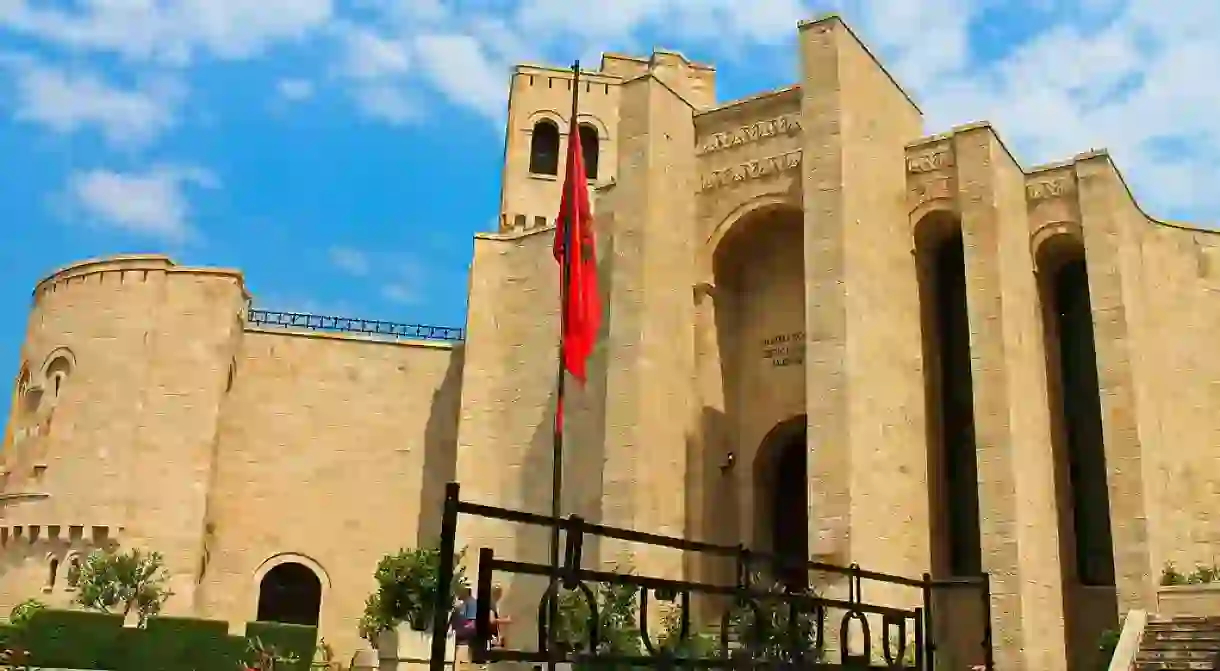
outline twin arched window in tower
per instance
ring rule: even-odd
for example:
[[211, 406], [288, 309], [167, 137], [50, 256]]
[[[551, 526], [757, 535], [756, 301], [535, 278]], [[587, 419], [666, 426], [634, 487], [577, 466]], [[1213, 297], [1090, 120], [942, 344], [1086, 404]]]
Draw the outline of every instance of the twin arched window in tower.
[[[561, 138], [558, 124], [550, 119], [541, 119], [534, 124], [531, 138], [529, 170], [531, 174], [557, 176], [559, 167], [561, 148]], [[598, 173], [598, 167], [600, 140], [597, 129], [592, 124], [582, 123], [578, 127], [581, 148], [587, 180], [596, 180]]]

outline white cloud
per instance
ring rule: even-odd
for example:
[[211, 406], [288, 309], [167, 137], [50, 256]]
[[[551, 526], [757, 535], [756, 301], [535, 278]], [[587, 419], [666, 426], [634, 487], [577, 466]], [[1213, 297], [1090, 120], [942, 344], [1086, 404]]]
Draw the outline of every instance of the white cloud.
[[405, 91], [391, 83], [361, 84], [353, 94], [361, 111], [366, 117], [386, 122], [396, 126], [419, 120], [423, 117], [420, 105]]
[[354, 276], [365, 276], [369, 274], [371, 268], [371, 264], [367, 254], [360, 250], [347, 247], [335, 246], [328, 251], [328, 256], [332, 264], [344, 272]]
[[497, 64], [489, 57], [478, 40], [469, 35], [422, 35], [416, 43], [425, 71], [434, 87], [458, 104], [475, 110], [481, 114], [498, 121], [504, 118], [507, 84], [509, 77], [509, 70], [506, 64]]
[[139, 89], [122, 89], [89, 72], [62, 70], [26, 61], [16, 65], [17, 104], [15, 117], [19, 120], [41, 124], [58, 133], [70, 134], [92, 126], [97, 127], [110, 144], [128, 146], [147, 144], [174, 125], [176, 108], [185, 96], [185, 89], [174, 79], [152, 80]]
[[[1066, 158], [1094, 148], [1109, 148], [1149, 211], [1215, 219], [1220, 212], [1220, 191], [1210, 186], [1220, 181], [1220, 118], [1213, 111], [1220, 107], [1220, 87], [1210, 84], [1215, 64], [1220, 62], [1220, 43], [1207, 28], [1220, 19], [1220, 5], [1190, 1], [1170, 12], [1152, 0], [1052, 2], [1037, 19], [1040, 29], [990, 62], [980, 63], [968, 48], [971, 26], [987, 6], [956, 0], [925, 0], [917, 10], [903, 0], [885, 0], [865, 4], [865, 34], [878, 41], [886, 61], [925, 109], [929, 132], [942, 131], [962, 122], [991, 120], [1027, 166]], [[918, 12], [936, 5], [941, 10], [935, 17], [951, 19], [935, 28]], [[1164, 152], [1163, 143], [1174, 137], [1194, 150]]]
[[72, 214], [93, 225], [111, 228], [176, 244], [185, 242], [195, 234], [190, 221], [191, 207], [187, 192], [188, 187], [215, 189], [219, 187], [217, 179], [204, 169], [188, 166], [157, 166], [147, 171], [125, 173], [96, 169], [76, 173], [69, 178], [68, 195]]
[[407, 43], [365, 28], [348, 26], [340, 31], [344, 51], [342, 73], [354, 79], [365, 81], [405, 75], [409, 70], [411, 62], [411, 55]]
[[240, 59], [257, 55], [276, 42], [300, 39], [326, 24], [333, 16], [332, 0], [86, 0], [58, 6], [36, 0], [3, 0], [0, 4], [0, 25], [11, 31], [70, 48], [114, 52], [133, 59], [185, 63], [201, 52], [225, 59]]
[[419, 298], [413, 288], [404, 283], [390, 283], [382, 287], [382, 296], [386, 299], [392, 302], [402, 304], [411, 304], [419, 302]]
[[314, 85], [312, 81], [305, 79], [290, 78], [281, 80], [277, 84], [277, 90], [279, 94], [283, 99], [291, 101], [299, 101], [306, 100], [312, 97], [314, 93]]

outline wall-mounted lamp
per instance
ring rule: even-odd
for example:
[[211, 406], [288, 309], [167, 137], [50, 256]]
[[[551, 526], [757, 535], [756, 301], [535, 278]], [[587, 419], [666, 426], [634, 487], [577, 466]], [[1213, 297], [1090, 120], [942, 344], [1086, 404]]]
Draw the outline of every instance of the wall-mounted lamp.
[[735, 453], [731, 451], [726, 454], [724, 462], [719, 466], [722, 474], [727, 472], [735, 466]]

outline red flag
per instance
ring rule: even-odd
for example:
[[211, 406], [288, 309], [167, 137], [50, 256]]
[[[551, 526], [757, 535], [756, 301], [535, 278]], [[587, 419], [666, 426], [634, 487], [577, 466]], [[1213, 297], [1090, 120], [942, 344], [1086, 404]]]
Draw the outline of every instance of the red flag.
[[564, 368], [583, 383], [587, 377], [587, 359], [591, 354], [600, 328], [601, 308], [598, 290], [595, 246], [592, 225], [592, 214], [578, 127], [574, 113], [569, 128], [567, 166], [554, 243], [554, 256], [560, 265], [563, 293], [561, 342]]

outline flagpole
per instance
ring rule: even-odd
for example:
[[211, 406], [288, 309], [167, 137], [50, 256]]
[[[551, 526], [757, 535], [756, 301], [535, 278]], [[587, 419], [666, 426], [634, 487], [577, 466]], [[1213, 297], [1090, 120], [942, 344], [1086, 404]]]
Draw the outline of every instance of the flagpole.
[[[574, 206], [567, 209], [567, 221], [557, 223], [557, 234], [564, 233], [561, 264], [562, 272], [560, 295], [560, 331], [556, 385], [557, 408], [553, 431], [551, 510], [552, 524], [550, 543], [550, 565], [551, 569], [549, 592], [552, 596], [548, 603], [547, 629], [548, 671], [554, 671], [556, 666], [555, 649], [555, 637], [558, 620], [558, 587], [560, 531], [564, 433], [563, 420], [565, 389], [564, 341], [566, 332], [568, 297], [571, 270], [570, 257], [572, 250]], [[578, 132], [577, 116], [578, 112], [580, 73], [580, 64], [577, 60], [572, 67], [572, 103], [568, 134]], [[584, 175], [576, 175], [576, 179], [582, 179]], [[570, 188], [577, 188], [574, 180]], [[575, 151], [582, 151], [584, 147], [578, 147]], [[569, 145], [574, 140], [569, 136]]]

